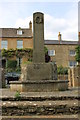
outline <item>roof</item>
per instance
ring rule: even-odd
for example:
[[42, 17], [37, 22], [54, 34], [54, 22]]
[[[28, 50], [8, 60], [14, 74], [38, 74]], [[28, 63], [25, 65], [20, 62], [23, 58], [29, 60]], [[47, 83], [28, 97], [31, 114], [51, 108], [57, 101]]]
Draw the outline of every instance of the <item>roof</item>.
[[[22, 37], [20, 38], [24, 37], [26, 38], [29, 37], [33, 37], [32, 30], [33, 29], [25, 28], [20, 28], [21, 31], [22, 29], [22, 35], [18, 35], [17, 32], [18, 29], [19, 31], [19, 28], [0, 28], [0, 37], [5, 38], [9, 37], [7, 38], [11, 37], [15, 38], [13, 37], [17, 38], [15, 37]], [[71, 45], [77, 45], [80, 43], [78, 41], [74, 41], [60, 40], [62, 41], [56, 40], [44, 40], [44, 44], [47, 45], [60, 45], [58, 44], [62, 45], [60, 44], [64, 45], [68, 45], [66, 44]]]
[[19, 31], [19, 28], [0, 28], [0, 37], [32, 37], [32, 29], [28, 29], [24, 28], [25, 29], [21, 28], [22, 32], [22, 35], [18, 35], [17, 32], [18, 29]]
[[61, 40], [62, 41], [56, 40], [46, 40], [44, 41], [45, 45], [57, 45], [55, 44], [60, 45], [58, 44], [62, 45], [60, 44], [65, 45], [78, 45], [78, 41], [71, 41], [63, 40], [65, 41]]

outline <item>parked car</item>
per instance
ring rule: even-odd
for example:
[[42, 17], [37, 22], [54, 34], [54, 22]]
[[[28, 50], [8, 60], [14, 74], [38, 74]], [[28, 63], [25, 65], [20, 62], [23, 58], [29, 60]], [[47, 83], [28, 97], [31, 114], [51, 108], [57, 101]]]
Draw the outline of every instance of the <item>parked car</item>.
[[5, 76], [6, 84], [9, 84], [10, 81], [18, 81], [20, 77], [20, 73], [10, 72], [8, 73], [6, 73]]

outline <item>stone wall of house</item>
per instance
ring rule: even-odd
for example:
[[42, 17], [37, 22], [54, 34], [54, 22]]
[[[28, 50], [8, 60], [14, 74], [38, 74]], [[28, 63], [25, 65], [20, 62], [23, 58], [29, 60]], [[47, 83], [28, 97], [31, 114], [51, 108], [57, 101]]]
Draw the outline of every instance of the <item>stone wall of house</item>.
[[[70, 50], [75, 50], [75, 49], [77, 45], [76, 44], [74, 45], [68, 45], [70, 44], [66, 45], [68, 44], [64, 45], [63, 44], [57, 45], [58, 44], [53, 45], [55, 44], [47, 45], [45, 43], [45, 45], [49, 50], [53, 50], [54, 48], [55, 52], [55, 54], [56, 55], [52, 56], [52, 61], [56, 62], [57, 66], [63, 65], [61, 66], [66, 67], [70, 66], [69, 65], [69, 61], [75, 61], [75, 56], [70, 56], [69, 53]], [[16, 49], [17, 43], [17, 41], [18, 39], [23, 40], [23, 48], [33, 48], [33, 38], [20, 38], [22, 37], [18, 38], [13, 38], [15, 37], [11, 38], [3, 38], [4, 39], [8, 40], [8, 49], [12, 48], [15, 49]], [[0, 49], [1, 47], [1, 43], [2, 37], [1, 39], [0, 37]], [[26, 58], [23, 58], [24, 63], [26, 60]]]
[[[8, 42], [8, 49], [12, 49], [10, 48], [16, 49], [17, 47], [17, 40], [23, 40], [23, 48], [33, 48], [33, 39], [31, 38], [26, 38], [22, 37], [24, 38], [19, 37], [21, 38], [16, 38], [12, 37], [12, 38], [2, 38], [4, 39], [0, 38], [0, 42], [1, 44], [1, 40], [5, 40], [6, 39]], [[1, 49], [1, 45], [0, 43], [0, 47]]]
[[65, 45], [61, 44], [63, 45], [59, 44], [61, 45], [54, 44], [56, 45], [47, 45], [45, 46], [49, 49], [47, 50], [55, 50], [55, 55], [53, 56], [51, 56], [51, 60], [54, 62], [56, 62], [57, 66], [61, 66], [62, 65], [64, 67], [68, 67], [69, 65], [69, 61], [75, 61], [75, 56], [70, 56], [69, 54], [70, 50], [75, 50], [75, 49], [77, 45], [68, 45], [70, 44], [66, 45], [68, 44]]
[[72, 87], [76, 87], [80, 86], [80, 66], [78, 66], [76, 67], [71, 68], [68, 70], [68, 74], [69, 86]]

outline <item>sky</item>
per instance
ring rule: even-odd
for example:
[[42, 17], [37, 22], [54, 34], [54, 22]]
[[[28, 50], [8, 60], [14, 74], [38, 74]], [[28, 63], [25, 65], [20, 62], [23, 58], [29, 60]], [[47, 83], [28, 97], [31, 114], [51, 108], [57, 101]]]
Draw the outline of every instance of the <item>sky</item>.
[[44, 39], [51, 40], [57, 40], [58, 38], [58, 33], [61, 32], [62, 36], [62, 40], [78, 40], [78, 2], [27, 2], [23, 0], [23, 3], [22, 1], [20, 2], [16, 0], [12, 1], [12, 2], [5, 0], [0, 0], [0, 28], [19, 28], [17, 27], [28, 28], [29, 26], [29, 21], [32, 21], [33, 24], [33, 13], [36, 12], [40, 12], [44, 13]]

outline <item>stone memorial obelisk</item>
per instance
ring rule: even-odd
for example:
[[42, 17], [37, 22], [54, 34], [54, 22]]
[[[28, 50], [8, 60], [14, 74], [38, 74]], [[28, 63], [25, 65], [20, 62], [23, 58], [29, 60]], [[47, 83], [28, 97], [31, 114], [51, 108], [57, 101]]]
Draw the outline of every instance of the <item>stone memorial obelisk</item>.
[[11, 82], [10, 86], [11, 90], [16, 91], [16, 90], [20, 91], [35, 92], [50, 92], [56, 90], [66, 90], [68, 87], [67, 81], [59, 80], [58, 82], [57, 77], [57, 70], [55, 65], [51, 63], [45, 63], [45, 59], [44, 46], [44, 14], [40, 12], [37, 12], [33, 14], [33, 62], [30, 64], [22, 65], [21, 69], [22, 67], [21, 73], [22, 73], [19, 81]]
[[33, 62], [36, 63], [44, 63], [45, 61], [44, 47], [44, 14], [39, 12], [35, 13], [33, 15], [33, 37], [34, 35], [33, 40]]

